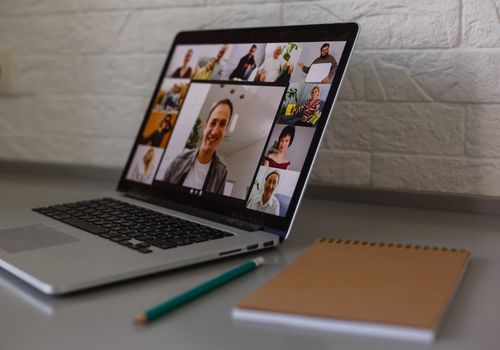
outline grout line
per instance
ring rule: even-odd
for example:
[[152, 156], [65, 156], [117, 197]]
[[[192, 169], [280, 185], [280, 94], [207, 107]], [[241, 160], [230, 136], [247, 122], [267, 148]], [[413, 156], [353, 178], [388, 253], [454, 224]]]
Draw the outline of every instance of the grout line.
[[[89, 99], [96, 99], [125, 98], [144, 99], [148, 99], [152, 96], [149, 94], [118, 93], [112, 94], [107, 94], [94, 92], [76, 93], [69, 93], [63, 92], [59, 93], [27, 92], [19, 92], [14, 95], [0, 95], [0, 100], [11, 99], [22, 99], [29, 98], [52, 99], [57, 98], [66, 99], [76, 98], [84, 100]], [[405, 105], [426, 105], [461, 106], [465, 107], [470, 106], [500, 106], [500, 101], [487, 101], [483, 102], [479, 101], [450, 101], [440, 100], [430, 101], [394, 100], [368, 100], [360, 99], [354, 100], [338, 99], [337, 103], [348, 104], [356, 106], [371, 105], [378, 105], [382, 106], [386, 105], [390, 106]]]
[[464, 142], [463, 147], [463, 153], [465, 157], [468, 157], [467, 146], [467, 123], [469, 119], [469, 112], [467, 106], [464, 106], [464, 123], [463, 138]]
[[173, 6], [163, 5], [157, 5], [130, 7], [91, 8], [71, 9], [56, 11], [43, 11], [26, 12], [0, 13], [0, 19], [7, 18], [42, 17], [69, 15], [92, 14], [127, 12], [150, 11], [172, 10], [179, 9], [195, 9], [205, 8], [209, 6], [213, 8], [224, 8], [257, 6], [277, 4], [281, 4], [283, 0], [279, 0], [271, 2], [262, 0], [262, 1], [254, 3], [248, 3], [218, 4], [212, 4], [208, 5], [206, 1], [202, 4], [188, 4], [184, 6], [172, 5]]
[[350, 152], [367, 153], [371, 156], [389, 156], [398, 157], [405, 156], [411, 159], [415, 159], [444, 160], [454, 160], [461, 161], [474, 160], [478, 160], [500, 162], [500, 158], [496, 157], [473, 156], [457, 155], [436, 154], [414, 153], [408, 153], [392, 151], [363, 150], [359, 149], [358, 150], [350, 149], [342, 149], [336, 148], [327, 150], [331, 151]]
[[371, 152], [369, 152], [369, 159], [370, 163], [369, 170], [370, 171], [369, 176], [369, 186], [373, 187], [374, 185], [374, 160], [373, 153]]
[[463, 10], [464, 5], [463, 0], [459, 0], [458, 5], [459, 6], [458, 13], [458, 35], [459, 33], [458, 41], [458, 45], [459, 47], [463, 47], [464, 41], [464, 19]]
[[[143, 51], [142, 47], [141, 50], [125, 52], [60, 52], [55, 54], [53, 53], [36, 52], [30, 53], [16, 52], [16, 57], [27, 59], [33, 59], [37, 58], [42, 59], [59, 59], [70, 58], [74, 59], [91, 58], [160, 58], [166, 55], [165, 51]], [[433, 48], [425, 49], [413, 48], [415, 49], [357, 49], [356, 54], [387, 54], [391, 53], [406, 54], [410, 54], [421, 53], [425, 51], [429, 54], [433, 53], [440, 54], [444, 52], [469, 54], [472, 53], [485, 53], [500, 54], [500, 48], [472, 47], [462, 47], [458, 48], [438, 49]]]

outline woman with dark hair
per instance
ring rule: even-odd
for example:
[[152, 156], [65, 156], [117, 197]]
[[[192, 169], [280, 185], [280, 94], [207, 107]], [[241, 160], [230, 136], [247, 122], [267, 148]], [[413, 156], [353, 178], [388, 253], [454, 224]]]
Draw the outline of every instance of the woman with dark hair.
[[292, 145], [295, 133], [295, 127], [290, 125], [284, 127], [279, 136], [278, 140], [274, 143], [273, 147], [268, 154], [264, 159], [262, 165], [275, 168], [284, 169], [288, 169], [290, 165], [290, 161], [285, 154], [289, 147]]

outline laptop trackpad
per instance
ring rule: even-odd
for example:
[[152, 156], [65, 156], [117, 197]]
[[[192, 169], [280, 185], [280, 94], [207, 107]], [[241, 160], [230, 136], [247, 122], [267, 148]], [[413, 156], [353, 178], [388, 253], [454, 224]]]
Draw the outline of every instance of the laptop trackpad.
[[72, 236], [66, 234], [48, 226], [41, 224], [37, 224], [35, 225], [25, 226], [2, 230], [0, 230], [0, 248], [10, 253], [14, 253], [65, 244], [80, 241]]

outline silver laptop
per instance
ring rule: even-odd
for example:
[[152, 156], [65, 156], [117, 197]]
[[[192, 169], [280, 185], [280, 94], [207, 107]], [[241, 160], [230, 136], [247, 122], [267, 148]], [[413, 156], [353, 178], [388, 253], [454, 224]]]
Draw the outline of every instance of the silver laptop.
[[[52, 205], [27, 211], [20, 222], [0, 223], [0, 266], [46, 294], [64, 294], [109, 283], [198, 263], [276, 246], [288, 236], [358, 32], [356, 23], [342, 24], [182, 32], [178, 34], [169, 53], [114, 196]], [[327, 68], [316, 74], [315, 83], [306, 78], [312, 68], [326, 64]]]

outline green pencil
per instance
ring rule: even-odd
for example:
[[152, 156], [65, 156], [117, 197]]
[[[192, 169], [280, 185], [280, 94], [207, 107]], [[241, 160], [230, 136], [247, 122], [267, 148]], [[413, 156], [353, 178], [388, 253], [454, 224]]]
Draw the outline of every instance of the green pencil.
[[135, 323], [144, 325], [164, 315], [180, 306], [189, 302], [231, 281], [244, 274], [253, 270], [264, 263], [264, 257], [258, 257], [258, 258], [248, 261], [239, 266], [228, 271], [187, 291], [172, 298], [146, 311], [135, 319]]

